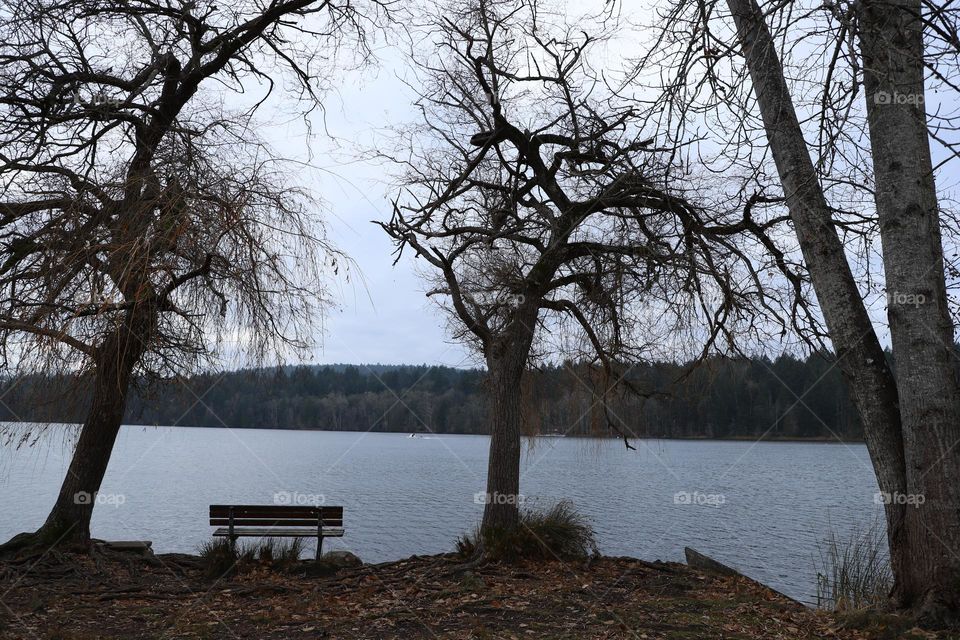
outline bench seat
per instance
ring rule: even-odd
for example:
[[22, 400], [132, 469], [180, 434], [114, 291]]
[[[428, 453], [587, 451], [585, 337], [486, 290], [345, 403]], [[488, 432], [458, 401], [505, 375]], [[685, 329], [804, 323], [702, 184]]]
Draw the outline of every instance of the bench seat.
[[[277, 527], [273, 528], [263, 527], [234, 527], [232, 535], [236, 536], [251, 537], [317, 537], [317, 531], [316, 527], [311, 528], [295, 527]], [[344, 528], [330, 528], [324, 527], [322, 531], [324, 537], [342, 537], [344, 534]], [[231, 535], [229, 527], [222, 527], [215, 530], [212, 535], [216, 537], [228, 537]]]

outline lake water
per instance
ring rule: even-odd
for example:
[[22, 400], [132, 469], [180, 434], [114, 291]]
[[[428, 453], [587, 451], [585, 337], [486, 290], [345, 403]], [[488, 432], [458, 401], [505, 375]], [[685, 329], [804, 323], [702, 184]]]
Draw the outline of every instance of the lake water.
[[[194, 552], [210, 535], [206, 511], [211, 503], [323, 502], [345, 507], [346, 537], [325, 541], [324, 549], [349, 548], [369, 563], [452, 550], [455, 538], [475, 525], [483, 511], [474, 494], [484, 489], [488, 437], [462, 435], [411, 437], [401, 434], [126, 426], [122, 429], [93, 515], [93, 536], [108, 539], [149, 539], [157, 552]], [[567, 497], [592, 521], [602, 553], [682, 562], [684, 546], [690, 546], [802, 601], [814, 600], [819, 544], [831, 529], [842, 535], [877, 521], [882, 509], [873, 502], [877, 487], [865, 446], [843, 444], [649, 440], [635, 441], [636, 451], [626, 450], [621, 441], [597, 439], [538, 438], [525, 445], [521, 489], [528, 504], [545, 505]], [[43, 437], [32, 448], [0, 448], [0, 540], [39, 527], [57, 494], [70, 454], [66, 427], [48, 427]]]

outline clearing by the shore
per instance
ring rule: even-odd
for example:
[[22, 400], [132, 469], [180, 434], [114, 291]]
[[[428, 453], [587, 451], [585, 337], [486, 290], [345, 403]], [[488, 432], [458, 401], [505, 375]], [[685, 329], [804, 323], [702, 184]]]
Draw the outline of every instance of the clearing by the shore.
[[841, 616], [805, 608], [746, 579], [706, 574], [681, 564], [601, 557], [578, 563], [542, 562], [516, 565], [488, 564], [466, 568], [454, 554], [411, 558], [395, 562], [342, 569], [336, 575], [311, 577], [310, 562], [293, 571], [279, 573], [262, 566], [219, 581], [206, 578], [198, 557], [175, 554], [142, 556], [118, 553], [75, 556], [56, 552], [0, 564], [0, 638], [33, 640], [91, 640], [101, 638], [347, 639], [470, 638], [631, 639], [785, 639], [950, 638], [950, 634], [921, 632], [895, 616]]

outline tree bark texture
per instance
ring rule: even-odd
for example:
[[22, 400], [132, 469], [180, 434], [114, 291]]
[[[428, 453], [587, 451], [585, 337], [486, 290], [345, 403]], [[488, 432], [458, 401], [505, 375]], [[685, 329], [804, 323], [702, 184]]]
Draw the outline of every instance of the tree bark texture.
[[[903, 495], [907, 490], [901, 418], [898, 407], [898, 388], [860, 294], [832, 219], [831, 213], [803, 136], [776, 46], [756, 0], [726, 0], [735, 23], [772, 153], [798, 239], [838, 360], [838, 364], [850, 386], [855, 404], [863, 421], [866, 441], [880, 489], [885, 495]], [[911, 561], [906, 533], [906, 505], [890, 500], [885, 507], [892, 568], [898, 579], [905, 574]]]

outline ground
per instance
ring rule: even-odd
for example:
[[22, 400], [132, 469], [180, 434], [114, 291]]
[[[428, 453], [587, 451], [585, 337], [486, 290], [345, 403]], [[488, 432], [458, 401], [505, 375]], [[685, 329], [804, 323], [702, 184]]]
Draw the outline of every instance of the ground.
[[414, 557], [397, 562], [344, 569], [330, 577], [307, 577], [308, 564], [287, 573], [259, 567], [227, 579], [209, 580], [196, 557], [175, 554], [141, 557], [126, 551], [88, 557], [57, 553], [0, 563], [0, 638], [36, 640], [91, 640], [99, 638], [351, 639], [468, 638], [606, 639], [623, 638], [686, 640], [728, 638], [836, 639], [956, 637], [918, 632], [899, 619], [870, 616], [841, 617], [803, 607], [749, 580], [703, 573], [680, 564], [602, 557], [576, 563], [542, 562], [511, 566], [495, 564], [467, 567], [453, 555]]

